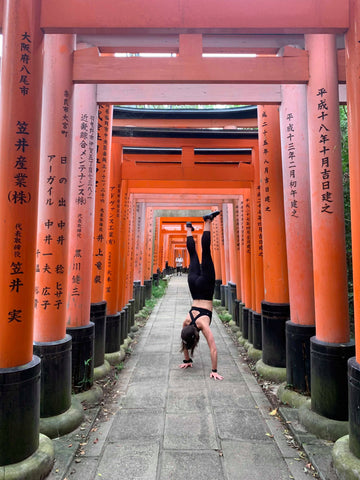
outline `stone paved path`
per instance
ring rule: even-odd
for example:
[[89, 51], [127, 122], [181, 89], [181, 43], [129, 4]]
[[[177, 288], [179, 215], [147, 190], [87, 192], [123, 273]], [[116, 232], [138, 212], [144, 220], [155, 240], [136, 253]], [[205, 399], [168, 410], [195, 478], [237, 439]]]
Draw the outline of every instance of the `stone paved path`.
[[[177, 368], [183, 357], [179, 354], [181, 326], [191, 303], [186, 276], [174, 277], [170, 281], [166, 294], [158, 303], [142, 331], [132, 354], [120, 376], [119, 389], [121, 394], [113, 408], [117, 412], [90, 435], [80, 463], [71, 463], [66, 474], [67, 479], [140, 480], [309, 480], [310, 476], [304, 472], [304, 460], [299, 458], [298, 451], [288, 445], [284, 433], [284, 426], [276, 417], [269, 415], [271, 407], [265, 395], [239, 354], [238, 349], [215, 313], [211, 326], [218, 349], [218, 372], [225, 376], [223, 381], [215, 381], [209, 378], [211, 366], [208, 347], [203, 336], [193, 358], [194, 367], [184, 370]], [[48, 479], [59, 479], [58, 475], [53, 472]]]

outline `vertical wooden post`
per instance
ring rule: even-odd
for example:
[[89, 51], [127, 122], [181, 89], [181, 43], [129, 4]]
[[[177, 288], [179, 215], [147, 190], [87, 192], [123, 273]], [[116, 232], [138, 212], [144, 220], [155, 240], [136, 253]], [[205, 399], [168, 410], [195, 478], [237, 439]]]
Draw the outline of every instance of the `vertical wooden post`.
[[72, 58], [75, 45], [75, 35], [46, 35], [44, 41], [44, 75], [42, 125], [39, 188], [36, 274], [35, 281], [36, 285], [34, 335], [34, 353], [42, 358], [41, 369], [41, 396], [40, 415], [45, 418], [60, 415], [71, 407], [71, 353], [72, 341], [70, 335], [66, 335], [66, 308], [68, 277], [68, 252], [69, 242], [70, 184], [73, 86], [72, 81]]
[[249, 323], [248, 319], [252, 304], [252, 296], [251, 267], [251, 261], [252, 247], [251, 243], [252, 231], [251, 210], [250, 189], [246, 189], [244, 193], [244, 283], [245, 289], [243, 313], [242, 324], [242, 334], [244, 339], [248, 339], [249, 333]]
[[221, 277], [222, 276], [221, 272], [222, 270], [221, 265], [220, 242], [220, 222], [213, 222], [212, 231], [212, 237], [213, 257], [215, 272], [215, 286], [214, 297], [219, 300], [221, 300], [220, 286], [222, 282]]
[[240, 289], [240, 284], [237, 284], [237, 254], [235, 245], [235, 241], [234, 212], [233, 203], [228, 203], [227, 206], [228, 237], [229, 261], [229, 268], [228, 297], [228, 310], [232, 317], [233, 321], [235, 321], [235, 301], [237, 297], [237, 290]]
[[306, 86], [296, 85], [282, 85], [281, 89], [282, 97], [282, 104], [280, 110], [280, 118], [282, 145], [284, 197], [288, 272], [289, 280], [290, 318], [286, 325], [286, 351], [287, 383], [293, 386], [297, 391], [310, 392], [310, 339], [315, 333], [314, 290], [311, 227], [310, 182], [308, 154], [307, 122], [306, 105]]
[[94, 324], [90, 320], [91, 285], [94, 221], [96, 158], [97, 111], [96, 98], [96, 85], [74, 85], [74, 92], [73, 141], [72, 150], [70, 222], [69, 270], [67, 331], [73, 338], [72, 358], [73, 388], [77, 391], [89, 389], [93, 382], [94, 354]]
[[252, 214], [251, 218], [252, 224], [252, 256], [251, 254], [252, 264], [253, 290], [252, 295], [252, 339], [253, 347], [258, 350], [262, 350], [262, 321], [261, 317], [262, 305], [264, 298], [264, 282], [263, 259], [263, 235], [262, 224], [261, 201], [260, 172], [259, 153], [258, 148], [252, 148], [252, 161], [255, 170], [253, 186], [250, 191], [251, 195], [251, 204]]
[[[315, 306], [316, 336], [311, 338], [311, 407], [315, 412], [326, 417], [338, 420], [346, 420], [348, 416], [346, 371], [348, 358], [354, 354], [354, 343], [349, 341], [349, 329], [345, 245], [345, 238], [341, 154], [339, 115], [337, 60], [335, 35], [323, 35], [306, 35], [306, 47], [309, 53], [309, 66], [310, 76], [307, 101], [308, 111], [312, 232]], [[332, 395], [323, 396], [324, 389], [331, 389]]]
[[287, 270], [285, 235], [282, 174], [279, 116], [278, 106], [261, 106], [258, 109], [259, 135], [259, 146], [261, 193], [262, 227], [263, 239], [264, 297], [262, 304], [262, 341], [263, 362], [269, 366], [282, 368], [286, 366], [285, 324], [289, 317], [288, 277]]
[[350, 27], [346, 35], [346, 69], [348, 112], [348, 137], [350, 182], [351, 221], [352, 243], [353, 273], [354, 303], [355, 338], [356, 348], [356, 357], [349, 358], [348, 365], [349, 417], [349, 443], [350, 451], [360, 459], [360, 419], [358, 415], [358, 406], [360, 402], [360, 279], [360, 225], [358, 214], [360, 207], [360, 141], [358, 130], [360, 123], [360, 83], [359, 79], [360, 57], [360, 48], [359, 27], [360, 11], [358, 1], [350, 0]]
[[[35, 278], [37, 213], [41, 119], [42, 87], [42, 59], [43, 37], [39, 26], [41, 2], [37, 0], [5, 0], [3, 14], [3, 34], [4, 42], [1, 75], [0, 130], [0, 178], [1, 258], [0, 281], [2, 325], [0, 339], [0, 463], [6, 476], [6, 465], [14, 464], [28, 458], [39, 448], [40, 389], [40, 359], [33, 355], [34, 297]], [[44, 469], [38, 474], [45, 477], [52, 467], [50, 459], [44, 459]]]
[[241, 285], [241, 293], [239, 305], [239, 326], [242, 335], [243, 327], [243, 309], [245, 305], [245, 291], [246, 287], [245, 280], [245, 230], [244, 207], [244, 194], [240, 194], [238, 203], [239, 205], [238, 213], [239, 211], [239, 236], [240, 258], [240, 263]]
[[146, 251], [144, 257], [145, 261], [144, 268], [144, 284], [146, 288], [146, 299], [149, 300], [152, 295], [152, 266], [153, 244], [153, 208], [148, 206], [147, 205], [146, 212], [145, 235], [145, 247]]
[[[119, 307], [119, 285], [121, 285], [120, 262], [120, 253], [122, 240], [120, 233], [121, 195], [121, 165], [118, 155], [118, 144], [111, 145], [110, 174], [108, 193], [108, 216], [106, 238], [104, 293], [104, 297], [107, 307], [105, 345], [105, 355], [106, 359], [113, 363], [111, 354], [119, 352], [121, 343], [121, 313]], [[114, 364], [119, 355], [114, 355]]]
[[90, 310], [90, 320], [94, 323], [95, 333], [94, 360], [94, 367], [101, 367], [104, 363], [106, 333], [106, 302], [104, 298], [105, 251], [106, 247], [106, 236], [108, 217], [108, 192], [110, 173], [111, 140], [112, 132], [112, 115], [113, 107], [108, 105], [99, 105], [98, 110], [97, 143], [96, 168], [95, 197], [94, 228], [92, 263], [91, 305]]
[[225, 308], [229, 310], [229, 293], [230, 287], [229, 283], [231, 279], [230, 274], [230, 264], [229, 231], [228, 203], [223, 203], [223, 214], [221, 215], [222, 219], [223, 233], [224, 257], [224, 266], [225, 274], [223, 290], [224, 292], [224, 302]]
[[129, 214], [128, 209], [128, 200], [129, 196], [128, 189], [128, 182], [125, 180], [121, 180], [121, 191], [120, 214], [120, 234], [119, 236], [121, 240], [119, 247], [119, 268], [118, 277], [119, 299], [118, 310], [122, 310], [125, 306], [125, 296], [126, 280], [125, 276], [126, 272], [126, 257], [127, 255], [126, 251], [128, 239], [128, 232], [126, 227], [127, 223], [127, 219]]
[[239, 326], [239, 317], [240, 309], [242, 309], [241, 303], [242, 297], [242, 274], [240, 244], [240, 195], [235, 199], [233, 201], [233, 210], [234, 214], [233, 218], [234, 224], [234, 243], [236, 262], [235, 270], [236, 280], [236, 295], [234, 309], [234, 320], [237, 326]]

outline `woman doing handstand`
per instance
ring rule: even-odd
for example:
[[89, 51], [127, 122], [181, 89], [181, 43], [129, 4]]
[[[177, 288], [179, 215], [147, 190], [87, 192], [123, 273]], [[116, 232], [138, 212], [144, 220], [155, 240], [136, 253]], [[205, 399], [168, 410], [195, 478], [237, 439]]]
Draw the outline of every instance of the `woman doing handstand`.
[[187, 247], [190, 257], [190, 262], [188, 278], [188, 284], [193, 299], [192, 306], [183, 324], [183, 328], [181, 333], [182, 343], [181, 350], [185, 356], [180, 368], [185, 368], [192, 367], [192, 360], [189, 354], [193, 355], [194, 350], [199, 341], [199, 332], [201, 331], [206, 339], [210, 350], [212, 369], [209, 377], [220, 380], [224, 378], [217, 373], [217, 351], [215, 341], [210, 328], [213, 306], [213, 297], [215, 285], [215, 271], [210, 249], [211, 238], [210, 233], [212, 220], [222, 212], [215, 211], [203, 217], [205, 222], [204, 229], [201, 241], [202, 249], [202, 261], [201, 265], [196, 251], [194, 239], [192, 235], [193, 228], [190, 222], [186, 223], [187, 231]]

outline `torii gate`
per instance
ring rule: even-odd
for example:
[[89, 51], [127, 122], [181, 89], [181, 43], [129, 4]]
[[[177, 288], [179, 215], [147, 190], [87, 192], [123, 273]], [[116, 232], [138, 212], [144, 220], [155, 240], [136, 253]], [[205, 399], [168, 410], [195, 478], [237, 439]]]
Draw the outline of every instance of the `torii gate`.
[[[19, 369], [36, 384], [39, 372], [39, 362], [32, 358], [32, 301], [34, 294], [33, 276], [35, 272], [35, 262], [26, 263], [26, 271], [19, 259], [25, 251], [22, 240], [26, 237], [28, 253], [36, 250], [36, 202], [38, 191], [37, 170], [39, 154], [40, 118], [36, 113], [41, 101], [41, 46], [43, 33], [59, 34], [59, 43], [69, 41], [65, 50], [72, 53], [73, 34], [92, 47], [76, 50], [71, 78], [76, 83], [75, 96], [92, 103], [92, 111], [86, 110], [88, 134], [94, 130], [93, 119], [96, 113], [96, 103], [163, 103], [164, 94], [168, 103], [210, 103], [215, 102], [248, 103], [265, 105], [282, 103], [284, 109], [291, 107], [280, 84], [309, 85], [307, 99], [310, 152], [314, 258], [322, 262], [314, 265], [317, 275], [329, 260], [326, 250], [342, 252], [341, 238], [342, 232], [340, 200], [338, 155], [339, 147], [336, 109], [338, 102], [338, 83], [345, 80], [344, 55], [336, 52], [335, 35], [342, 41], [346, 32], [346, 71], [348, 102], [350, 108], [349, 131], [352, 186], [352, 211], [356, 213], [359, 201], [357, 155], [359, 150], [357, 133], [359, 44], [355, 34], [360, 16], [356, 0], [332, 2], [331, 9], [325, 0], [309, 0], [293, 5], [284, 0], [262, 1], [252, 5], [232, 0], [227, 1], [227, 9], [214, 0], [201, 0], [197, 2], [156, 0], [152, 3], [133, 0], [131, 10], [124, 9], [125, 2], [112, 0], [94, 1], [92, 9], [85, 0], [76, 2], [65, 0], [60, 4], [52, 0], [13, 1], [3, 0], [2, 5], [5, 42], [2, 73], [1, 146], [2, 158], [16, 157], [18, 149], [22, 149], [22, 165], [29, 163], [27, 180], [22, 179], [21, 201], [17, 201], [18, 163], [1, 165], [0, 207], [6, 227], [2, 237], [3, 266], [1, 284], [3, 317], [9, 320], [1, 335], [8, 345], [1, 344], [0, 359], [1, 374], [8, 377], [8, 368]], [[315, 297], [319, 304], [317, 311], [317, 338], [313, 346], [319, 356], [329, 352], [346, 357], [354, 350], [346, 331], [346, 318], [336, 318], [329, 330], [321, 310], [330, 311], [329, 322], [334, 311], [321, 278], [315, 275]], [[29, 447], [16, 446], [17, 453], [1, 459], [1, 463], [11, 464], [32, 454], [38, 447], [36, 418], [37, 398], [34, 394], [33, 408]], [[178, 56], [168, 59], [114, 58], [113, 51], [140, 52], [145, 42], [157, 51], [176, 52]], [[357, 223], [353, 218], [354, 273], [356, 324], [358, 320], [358, 290], [360, 271]], [[230, 50], [237, 52], [249, 51], [260, 54], [255, 58], [206, 58], [201, 54]], [[331, 166], [324, 179], [319, 163], [318, 142], [333, 146], [327, 157]], [[350, 417], [350, 448], [355, 455], [360, 456], [357, 417]], [[341, 295], [336, 287], [340, 283], [327, 278], [327, 288], [335, 290], [330, 299], [343, 298], [343, 269], [335, 268], [341, 283]], [[335, 414], [333, 406], [317, 396], [312, 406], [320, 413]], [[60, 56], [66, 52], [48, 41], [44, 55]], [[319, 124], [317, 111], [326, 101], [327, 121]], [[357, 356], [351, 363], [351, 378], [358, 376], [359, 360]], [[350, 402], [358, 402], [359, 395], [356, 388], [352, 386]], [[19, 49], [31, 43], [32, 49], [24, 56], [19, 56]], [[272, 117], [273, 112], [270, 107], [261, 110], [263, 118]], [[326, 181], [331, 187], [330, 196], [321, 193]], [[346, 317], [346, 311], [337, 304], [335, 312]], [[46, 124], [50, 117], [45, 103], [43, 116]], [[319, 136], [319, 128], [333, 132], [332, 139], [323, 132]], [[80, 122], [74, 124], [74, 136], [81, 131]], [[68, 82], [62, 92], [72, 93], [72, 85]], [[74, 105], [79, 112], [86, 112], [80, 102]], [[261, 123], [263, 143], [268, 133]], [[330, 207], [335, 207], [331, 218], [325, 214]], [[20, 342], [21, 352], [10, 347]], [[71, 66], [72, 58], [68, 54], [67, 65]], [[12, 79], [20, 74], [18, 85]], [[287, 48], [294, 43], [301, 48]], [[100, 86], [93, 89], [84, 83]], [[63, 95], [63, 108], [68, 97]], [[114, 83], [121, 84], [121, 93]], [[322, 56], [328, 61], [321, 65]], [[295, 98], [301, 98], [298, 89]], [[17, 12], [28, 13], [20, 17]], [[264, 231], [264, 248], [267, 241]], [[274, 55], [280, 49], [282, 55]], [[326, 243], [331, 238], [333, 245]]]

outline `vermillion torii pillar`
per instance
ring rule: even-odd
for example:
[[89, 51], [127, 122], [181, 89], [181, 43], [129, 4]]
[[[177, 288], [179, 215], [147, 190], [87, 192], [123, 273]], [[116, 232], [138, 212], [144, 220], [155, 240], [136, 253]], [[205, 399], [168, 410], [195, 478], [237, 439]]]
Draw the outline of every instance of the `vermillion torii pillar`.
[[232, 280], [232, 270], [230, 264], [233, 259], [231, 254], [230, 239], [230, 233], [231, 225], [229, 219], [229, 204], [224, 202], [222, 212], [223, 235], [224, 251], [224, 264], [225, 272], [224, 295], [225, 306], [227, 310], [231, 313], [231, 306], [229, 300], [231, 295], [230, 288], [236, 288], [235, 284]]
[[286, 355], [287, 383], [300, 392], [310, 392], [310, 338], [315, 335], [315, 321], [313, 267], [311, 229], [310, 180], [307, 128], [306, 85], [281, 85], [282, 101], [280, 111], [283, 169], [284, 203], [286, 234], [288, 272], [289, 282], [290, 312], [291, 320], [286, 323]]
[[152, 276], [151, 272], [152, 266], [153, 239], [153, 208], [147, 207], [146, 210], [145, 238], [145, 245], [146, 251], [144, 257], [145, 260], [144, 265], [144, 282], [146, 295], [146, 299], [150, 299], [152, 295]]
[[136, 313], [143, 308], [145, 298], [143, 280], [144, 276], [143, 273], [145, 253], [145, 233], [146, 211], [146, 206], [144, 202], [137, 202], [136, 207], [135, 236], [135, 248], [136, 254], [134, 257], [134, 273], [133, 290], [134, 308]]
[[220, 300], [221, 298], [220, 287], [222, 282], [221, 277], [221, 263], [220, 244], [221, 240], [220, 239], [220, 229], [219, 222], [214, 222], [212, 228], [212, 239], [213, 253], [213, 257], [215, 272], [215, 283], [214, 298]]
[[252, 341], [253, 347], [257, 350], [262, 350], [262, 320], [261, 316], [262, 306], [262, 302], [264, 298], [264, 282], [263, 259], [263, 237], [262, 224], [261, 201], [260, 172], [259, 157], [258, 148], [252, 148], [252, 159], [255, 171], [254, 182], [250, 192], [251, 196], [251, 208], [252, 212], [251, 217], [252, 226], [251, 230], [252, 246], [251, 262], [252, 280], [252, 310], [251, 314], [252, 334]]
[[288, 275], [287, 270], [285, 235], [282, 173], [280, 135], [278, 106], [258, 106], [259, 138], [259, 147], [262, 219], [263, 248], [264, 286], [264, 299], [262, 303], [262, 359], [264, 363], [272, 367], [284, 368], [286, 364], [285, 324], [289, 317]]
[[105, 272], [105, 282], [104, 295], [107, 305], [106, 328], [106, 338], [105, 345], [106, 359], [112, 364], [117, 364], [121, 362], [120, 353], [120, 346], [123, 340], [121, 337], [121, 313], [119, 307], [119, 267], [121, 239], [120, 234], [121, 183], [120, 175], [121, 169], [120, 160], [112, 153], [110, 161], [110, 177], [108, 197], [108, 215], [106, 239]]
[[[68, 268], [70, 198], [73, 85], [72, 80], [72, 58], [75, 45], [75, 35], [46, 35], [44, 43], [45, 50], [44, 63], [44, 77], [42, 123], [37, 245], [35, 316], [34, 335], [34, 353], [41, 357], [41, 403], [40, 414], [44, 419], [55, 417], [67, 411], [71, 405], [71, 351], [72, 343], [71, 336], [66, 333]], [[77, 425], [68, 423], [63, 416], [60, 431], [54, 420], [43, 420], [41, 429], [51, 436], [58, 436], [74, 429]], [[80, 423], [83, 415], [79, 415]]]
[[306, 47], [309, 53], [309, 64], [310, 78], [308, 88], [308, 114], [311, 202], [315, 308], [316, 336], [311, 338], [311, 407], [314, 412], [334, 420], [346, 420], [348, 416], [346, 371], [348, 358], [354, 355], [354, 343], [350, 341], [348, 311], [343, 197], [338, 91], [337, 56], [334, 35], [306, 35]]
[[[106, 247], [106, 239], [108, 216], [108, 196], [110, 172], [110, 162], [112, 127], [112, 106], [106, 105], [99, 105], [98, 110], [97, 145], [96, 175], [95, 205], [92, 274], [91, 303], [90, 318], [95, 327], [94, 368], [104, 365], [105, 345], [106, 317], [106, 302], [104, 298], [105, 253]], [[101, 370], [106, 374], [106, 367]]]
[[237, 291], [240, 291], [241, 285], [237, 276], [239, 270], [238, 263], [238, 257], [235, 242], [234, 208], [233, 203], [228, 203], [227, 206], [228, 237], [229, 261], [229, 269], [230, 275], [228, 285], [228, 310], [232, 316], [233, 321], [235, 321], [235, 309], [236, 305], [235, 301], [237, 297]]
[[360, 139], [359, 135], [360, 115], [360, 80], [359, 76], [360, 62], [360, 49], [359, 26], [360, 14], [359, 3], [354, 0], [350, 0], [350, 10], [351, 26], [346, 35], [346, 69], [348, 113], [349, 168], [350, 172], [351, 218], [353, 270], [354, 304], [356, 357], [351, 357], [348, 362], [349, 396], [349, 444], [350, 450], [356, 457], [360, 458], [360, 419], [358, 413], [358, 406], [360, 402], [360, 224], [358, 214], [360, 210]]
[[91, 286], [94, 222], [97, 124], [96, 85], [75, 85], [74, 90], [73, 140], [72, 151], [70, 222], [69, 268], [67, 332], [72, 336], [72, 367], [73, 387], [75, 391], [87, 390], [92, 386], [93, 380], [94, 356], [94, 323], [90, 321]]
[[[0, 239], [1, 249], [1, 271], [0, 281], [2, 325], [0, 339], [0, 463], [2, 472], [7, 477], [6, 466], [24, 461], [39, 449], [40, 385], [40, 359], [33, 355], [33, 334], [36, 236], [40, 139], [42, 91], [42, 49], [43, 37], [40, 30], [40, 1], [9, 0], [4, 2], [3, 22], [4, 42], [1, 77], [0, 149], [1, 153], [0, 172], [0, 215], [2, 226]], [[52, 460], [45, 456], [43, 469], [39, 476], [46, 476], [52, 466]]]
[[244, 339], [248, 339], [249, 333], [249, 312], [252, 307], [252, 293], [253, 289], [252, 286], [251, 265], [252, 245], [251, 241], [252, 235], [251, 206], [250, 189], [247, 189], [244, 194], [243, 199], [243, 227], [244, 243], [243, 254], [244, 276], [244, 303], [242, 315], [242, 334]]
[[237, 326], [239, 326], [240, 310], [242, 313], [242, 276], [241, 257], [240, 234], [240, 196], [239, 194], [233, 203], [234, 213], [234, 236], [236, 259], [236, 283], [238, 287], [236, 293], [234, 312], [235, 315], [234, 320]]

